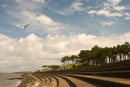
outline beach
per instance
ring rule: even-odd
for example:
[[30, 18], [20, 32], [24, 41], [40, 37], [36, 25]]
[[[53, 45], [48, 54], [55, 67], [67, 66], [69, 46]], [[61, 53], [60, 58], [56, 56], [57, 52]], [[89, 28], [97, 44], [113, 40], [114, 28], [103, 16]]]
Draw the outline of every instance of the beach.
[[20, 78], [20, 74], [12, 73], [0, 73], [0, 87], [16, 87], [20, 84], [21, 80], [16, 78]]

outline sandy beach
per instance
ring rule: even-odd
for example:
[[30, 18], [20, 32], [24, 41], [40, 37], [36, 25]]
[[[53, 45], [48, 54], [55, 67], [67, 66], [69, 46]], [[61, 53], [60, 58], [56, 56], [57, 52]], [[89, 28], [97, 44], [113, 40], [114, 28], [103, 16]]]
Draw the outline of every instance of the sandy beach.
[[20, 74], [12, 73], [0, 73], [0, 87], [17, 87], [18, 85], [18, 83], [19, 85], [21, 81], [18, 79], [13, 79], [15, 78], [19, 78], [20, 76]]

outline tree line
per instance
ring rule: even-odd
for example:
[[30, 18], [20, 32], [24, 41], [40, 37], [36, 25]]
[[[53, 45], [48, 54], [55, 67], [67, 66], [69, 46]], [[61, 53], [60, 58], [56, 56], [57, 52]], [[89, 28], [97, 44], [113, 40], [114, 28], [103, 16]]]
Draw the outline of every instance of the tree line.
[[79, 54], [77, 55], [65, 56], [61, 58], [61, 62], [63, 63], [63, 67], [64, 66], [71, 64], [81, 63], [85, 64], [84, 63], [89, 65], [90, 64], [94, 65], [95, 63], [102, 64], [110, 63], [114, 62], [121, 61], [125, 60], [130, 59], [130, 44], [129, 42], [125, 42], [125, 43], [121, 45], [117, 45], [112, 47], [106, 47], [102, 48], [104, 47], [98, 47], [100, 46], [96, 45], [94, 47], [93, 46], [91, 50], [81, 50]]

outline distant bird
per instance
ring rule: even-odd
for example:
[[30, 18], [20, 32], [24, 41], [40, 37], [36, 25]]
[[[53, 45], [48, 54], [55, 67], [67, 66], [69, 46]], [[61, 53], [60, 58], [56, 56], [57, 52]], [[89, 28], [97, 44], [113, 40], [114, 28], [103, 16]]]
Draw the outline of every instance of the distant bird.
[[28, 24], [24, 26], [24, 31], [27, 27], [28, 25], [29, 27], [29, 24]]

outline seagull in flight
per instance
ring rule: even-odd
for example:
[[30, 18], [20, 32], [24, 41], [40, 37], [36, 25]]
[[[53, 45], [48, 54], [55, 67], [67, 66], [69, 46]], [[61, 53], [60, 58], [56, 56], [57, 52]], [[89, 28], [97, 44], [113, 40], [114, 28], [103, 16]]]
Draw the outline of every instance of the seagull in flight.
[[25, 30], [27, 27], [28, 26], [30, 25], [28, 24], [24, 26], [23, 29]]

